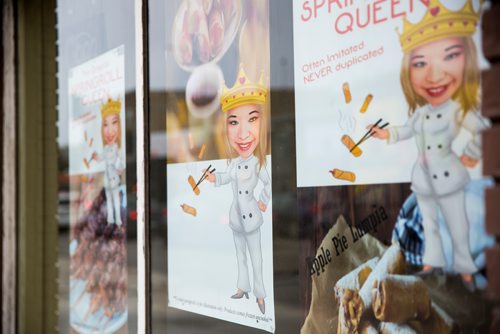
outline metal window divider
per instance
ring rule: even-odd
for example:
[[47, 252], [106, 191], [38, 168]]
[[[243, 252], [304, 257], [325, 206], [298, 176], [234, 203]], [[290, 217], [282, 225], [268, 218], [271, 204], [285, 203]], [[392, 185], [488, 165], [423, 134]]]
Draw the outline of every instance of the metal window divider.
[[148, 64], [148, 5], [147, 0], [135, 0], [135, 35], [136, 51], [135, 55], [136, 67], [136, 133], [137, 183], [137, 285], [138, 304], [137, 309], [138, 316], [137, 333], [151, 333], [151, 293], [149, 227], [150, 220], [149, 205], [149, 116], [148, 99], [149, 93]]

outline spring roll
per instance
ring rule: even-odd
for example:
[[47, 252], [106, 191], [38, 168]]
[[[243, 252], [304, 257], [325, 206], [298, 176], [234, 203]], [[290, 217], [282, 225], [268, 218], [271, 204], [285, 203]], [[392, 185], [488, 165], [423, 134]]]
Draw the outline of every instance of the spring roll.
[[207, 63], [210, 59], [210, 42], [208, 28], [207, 16], [203, 14], [199, 16], [198, 27], [195, 33], [196, 39], [196, 48], [199, 60], [202, 63]]
[[199, 187], [196, 186], [196, 182], [192, 176], [190, 175], [188, 178], [188, 182], [190, 185], [195, 194], [198, 195], [200, 194], [200, 190]]
[[354, 182], [355, 182], [356, 178], [356, 177], [355, 173], [347, 171], [336, 169], [334, 169], [331, 171], [330, 172], [334, 178], [347, 181]]
[[184, 212], [191, 215], [196, 217], [197, 213], [197, 210], [193, 207], [190, 206], [186, 204], [182, 204], [181, 207]]
[[360, 292], [353, 291], [353, 295], [351, 299], [347, 304], [347, 309], [349, 315], [347, 323], [351, 331], [355, 331], [359, 324], [362, 316], [367, 310], [371, 309], [372, 300], [371, 295], [375, 282], [385, 275], [390, 274], [403, 274], [406, 269], [406, 265], [404, 257], [398, 244], [394, 244], [387, 249], [372, 271], [359, 291]]
[[210, 53], [213, 58], [222, 50], [224, 39], [224, 23], [223, 16], [222, 12], [220, 8], [214, 8], [208, 17], [208, 28], [210, 44]]
[[341, 301], [339, 308], [338, 315], [338, 319], [337, 334], [349, 334], [350, 332], [348, 327], [347, 326], [346, 318], [345, 317], [344, 312], [345, 306], [343, 302]]
[[375, 282], [372, 292], [372, 306], [375, 317], [381, 321], [401, 324], [411, 320], [425, 320], [430, 316], [431, 302], [428, 289], [424, 282], [421, 278], [414, 276], [392, 275], [388, 275]]
[[362, 320], [359, 326], [358, 333], [363, 334], [378, 334], [379, 332], [373, 322], [368, 320]]
[[347, 104], [351, 102], [352, 98], [349, 85], [347, 82], [342, 85], [345, 101]]
[[367, 111], [368, 107], [371, 102], [373, 98], [373, 96], [374, 95], [371, 94], [367, 95], [362, 106], [360, 110], [361, 113], [365, 113]]
[[429, 317], [424, 321], [410, 321], [409, 325], [413, 328], [419, 333], [447, 334], [456, 334], [460, 333], [460, 330], [458, 324], [442, 309], [434, 303], [432, 303]]
[[[380, 333], [385, 334], [418, 334], [413, 328], [405, 324], [398, 324], [386, 322], [382, 322], [379, 327], [380, 331]], [[428, 334], [433, 333], [435, 332], [429, 332], [430, 333]]]
[[375, 257], [362, 264], [352, 271], [345, 275], [337, 281], [334, 288], [335, 296], [338, 305], [343, 300], [344, 293], [347, 289], [352, 290], [359, 290], [364, 283], [371, 272], [375, 266], [379, 258]]
[[206, 149], [206, 145], [204, 144], [202, 144], [201, 148], [198, 155], [198, 159], [200, 159], [200, 161], [203, 157]]
[[202, 0], [203, 7], [205, 15], [209, 15], [210, 11], [212, 10], [213, 0]]
[[350, 152], [352, 154], [356, 157], [358, 157], [362, 154], [362, 150], [357, 146], [350, 136], [346, 135], [343, 135], [341, 139], [341, 141], [347, 148]]

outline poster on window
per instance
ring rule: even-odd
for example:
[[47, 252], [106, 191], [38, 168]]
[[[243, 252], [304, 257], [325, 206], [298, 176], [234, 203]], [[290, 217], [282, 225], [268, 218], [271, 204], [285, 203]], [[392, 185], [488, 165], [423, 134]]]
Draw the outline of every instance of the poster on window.
[[[418, 187], [423, 178], [430, 177], [432, 182], [451, 184], [463, 182], [468, 176], [466, 169], [474, 175], [480, 175], [480, 165], [472, 163], [479, 158], [478, 144], [481, 133], [487, 123], [478, 116], [480, 66], [485, 66], [480, 51], [480, 41], [476, 26], [478, 19], [479, 1], [470, 1], [464, 9], [465, 1], [393, 1], [368, 3], [361, 1], [310, 1], [296, 0], [294, 4], [294, 39], [296, 106], [297, 183], [299, 187], [364, 184], [382, 184], [415, 181], [414, 186]], [[424, 164], [433, 165], [433, 156], [443, 156], [450, 161], [450, 170], [438, 165], [427, 175], [419, 166]], [[428, 140], [426, 134], [444, 130], [442, 135]]]
[[168, 306], [272, 332], [275, 328], [273, 282], [271, 159], [270, 142], [269, 36], [268, 1], [187, 0], [174, 2], [166, 7], [173, 14], [167, 22], [167, 44], [172, 46], [166, 50], [166, 77], [168, 94], [166, 104], [167, 159], [168, 265]]
[[301, 333], [378, 333], [429, 333], [484, 332], [488, 329], [492, 307], [485, 297], [489, 274], [485, 270], [485, 250], [494, 244], [494, 238], [485, 233], [484, 191], [493, 181], [481, 178], [481, 133], [492, 124], [480, 113], [480, 70], [488, 65], [481, 54], [480, 19], [484, 4], [474, 0], [352, 1], [318, 1], [296, 0], [294, 4], [294, 32], [297, 170], [299, 220], [306, 234], [301, 240], [303, 266], [299, 270], [307, 292], [304, 304], [308, 311]]
[[70, 233], [70, 322], [72, 329], [80, 333], [113, 333], [126, 326], [127, 318], [127, 283], [126, 218], [125, 151], [125, 70], [124, 47], [120, 46], [71, 69], [68, 78], [69, 106]]

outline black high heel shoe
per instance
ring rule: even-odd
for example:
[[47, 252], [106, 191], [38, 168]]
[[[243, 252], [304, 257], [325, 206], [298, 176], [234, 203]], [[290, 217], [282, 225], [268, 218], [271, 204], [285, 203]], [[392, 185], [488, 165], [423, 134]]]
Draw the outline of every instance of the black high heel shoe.
[[248, 298], [249, 300], [248, 292], [246, 292], [239, 290], [239, 291], [230, 297], [233, 299], [240, 299], [244, 297], [242, 296], [245, 296], [247, 300]]

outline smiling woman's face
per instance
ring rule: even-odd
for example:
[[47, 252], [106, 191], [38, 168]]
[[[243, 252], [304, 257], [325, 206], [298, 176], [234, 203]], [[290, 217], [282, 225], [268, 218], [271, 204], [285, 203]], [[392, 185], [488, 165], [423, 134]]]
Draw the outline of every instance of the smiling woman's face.
[[260, 132], [260, 115], [261, 107], [257, 104], [246, 104], [234, 108], [228, 111], [226, 120], [227, 132], [227, 137], [230, 145], [237, 153], [240, 157], [245, 158], [251, 156], [259, 144]]
[[112, 114], [107, 116], [103, 118], [103, 133], [104, 139], [106, 144], [112, 144], [116, 143], [120, 134], [119, 123], [119, 115], [115, 114]]
[[410, 79], [415, 92], [433, 106], [439, 105], [449, 100], [462, 84], [463, 80], [465, 63], [464, 44], [462, 38], [446, 38], [430, 43], [426, 44], [413, 50], [410, 55]]

